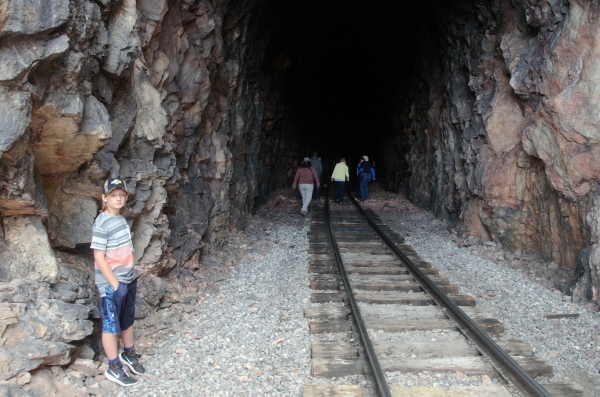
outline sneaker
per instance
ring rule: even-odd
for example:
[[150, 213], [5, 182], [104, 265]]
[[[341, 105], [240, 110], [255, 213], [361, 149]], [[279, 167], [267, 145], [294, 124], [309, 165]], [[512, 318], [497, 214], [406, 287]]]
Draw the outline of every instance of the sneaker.
[[118, 384], [122, 386], [127, 387], [137, 384], [138, 382], [137, 380], [129, 376], [124, 370], [120, 361], [114, 367], [110, 365], [108, 370], [104, 374], [107, 379]]
[[121, 362], [127, 366], [130, 370], [136, 374], [141, 375], [145, 373], [146, 372], [144, 367], [139, 363], [137, 354], [130, 355], [123, 352], [119, 356]]

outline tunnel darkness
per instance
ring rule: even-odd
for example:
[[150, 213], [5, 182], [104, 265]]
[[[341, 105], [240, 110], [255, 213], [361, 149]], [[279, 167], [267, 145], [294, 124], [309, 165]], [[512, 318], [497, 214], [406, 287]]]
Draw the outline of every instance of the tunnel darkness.
[[434, 22], [446, 12], [444, 2], [420, 1], [410, 5], [396, 1], [385, 1], [370, 3], [359, 1], [286, 1], [276, 0], [264, 7], [273, 13], [256, 24], [272, 26], [264, 67], [279, 67], [284, 75], [282, 98], [288, 113], [288, 122], [298, 134], [303, 155], [309, 155], [316, 149], [320, 156], [331, 161], [344, 155], [351, 166], [362, 155], [367, 154], [374, 160], [381, 159], [385, 151], [385, 138], [402, 130], [402, 126], [395, 125], [394, 113], [419, 87], [419, 76], [426, 71], [423, 64], [439, 63], [445, 39], [443, 24]]

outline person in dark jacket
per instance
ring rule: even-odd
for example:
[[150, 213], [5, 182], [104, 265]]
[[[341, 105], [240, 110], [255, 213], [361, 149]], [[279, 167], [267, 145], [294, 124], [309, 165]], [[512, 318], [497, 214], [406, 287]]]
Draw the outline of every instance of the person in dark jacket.
[[[310, 161], [316, 172], [318, 178], [318, 182], [322, 184], [322, 176], [323, 168], [321, 160], [318, 156], [316, 150], [313, 154], [312, 158], [310, 158]], [[315, 182], [312, 198], [315, 200], [319, 200], [320, 198], [320, 188]]]
[[369, 162], [369, 158], [365, 154], [362, 159], [357, 168], [357, 175], [359, 178], [359, 184], [361, 195], [362, 200], [367, 200], [369, 195], [368, 188], [370, 181], [376, 179], [374, 166]]

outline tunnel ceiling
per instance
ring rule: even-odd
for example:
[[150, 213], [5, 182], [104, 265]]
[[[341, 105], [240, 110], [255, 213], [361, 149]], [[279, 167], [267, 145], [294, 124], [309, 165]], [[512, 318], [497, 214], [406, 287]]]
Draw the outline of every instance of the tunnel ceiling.
[[380, 151], [381, 138], [390, 128], [390, 119], [393, 108], [405, 91], [411, 87], [419, 73], [419, 66], [427, 62], [435, 62], [437, 58], [419, 59], [422, 54], [439, 52], [444, 28], [435, 22], [443, 2], [436, 5], [425, 1], [407, 6], [396, 1], [386, 1], [367, 6], [363, 1], [320, 1], [312, 3], [289, 1], [273, 5], [278, 11], [270, 22], [262, 21], [258, 24], [272, 24], [271, 39], [265, 59], [265, 67], [271, 66], [284, 56], [289, 61], [285, 66], [285, 83], [283, 95], [290, 119], [303, 134], [302, 140], [329, 157], [344, 156], [357, 157], [363, 154]]

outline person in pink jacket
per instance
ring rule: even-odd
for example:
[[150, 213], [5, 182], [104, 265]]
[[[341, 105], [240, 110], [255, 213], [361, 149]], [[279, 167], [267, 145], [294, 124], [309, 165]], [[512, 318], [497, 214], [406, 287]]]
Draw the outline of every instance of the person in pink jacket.
[[311, 164], [309, 158], [306, 156], [296, 172], [292, 188], [294, 190], [298, 187], [302, 196], [303, 206], [302, 204], [301, 214], [305, 217], [308, 213], [308, 207], [311, 201], [314, 185], [318, 188], [320, 187], [319, 179], [315, 169]]

